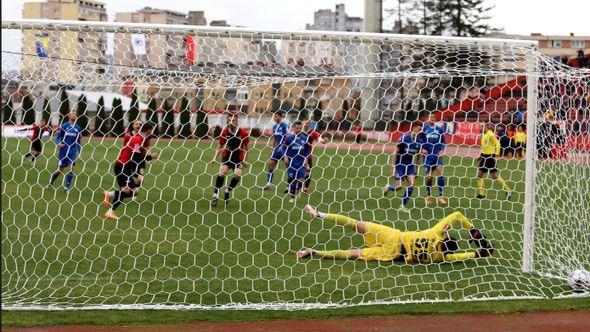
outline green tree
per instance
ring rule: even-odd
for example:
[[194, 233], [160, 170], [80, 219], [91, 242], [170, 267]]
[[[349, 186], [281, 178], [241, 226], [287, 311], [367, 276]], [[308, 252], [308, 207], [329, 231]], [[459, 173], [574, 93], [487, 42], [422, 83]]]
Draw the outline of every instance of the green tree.
[[64, 89], [61, 90], [60, 101], [59, 111], [60, 117], [60, 124], [64, 122], [66, 117], [70, 111], [70, 107], [68, 95]]
[[22, 112], [21, 122], [25, 124], [26, 125], [31, 125], [35, 123], [35, 119], [36, 117], [33, 100], [31, 99], [30, 95], [27, 95], [23, 98], [21, 106]]
[[44, 98], [43, 110], [42, 115], [42, 119], [44, 119], [49, 126], [51, 126], [51, 122], [52, 114], [51, 105], [50, 101], [46, 98]]
[[77, 111], [77, 120], [76, 122], [81, 129], [82, 131], [82, 135], [87, 135], [88, 133], [88, 117], [87, 112], [88, 110], [86, 97], [83, 93], [78, 99], [76, 113]]
[[190, 121], [191, 117], [191, 110], [187, 98], [183, 97], [181, 100], [181, 106], [179, 118], [180, 126], [179, 133], [179, 137], [184, 138], [192, 138], [192, 130]]
[[125, 131], [124, 124], [124, 116], [122, 104], [121, 99], [115, 98], [113, 101], [110, 120], [111, 124], [111, 134], [117, 137], [124, 135]]
[[97, 136], [104, 136], [107, 134], [108, 130], [108, 120], [109, 120], [106, 115], [106, 108], [105, 110], [104, 100], [103, 96], [101, 96], [98, 101], [97, 106], [97, 110], [94, 125], [95, 130], [94, 133]]
[[195, 134], [197, 138], [204, 138], [208, 136], [209, 128], [207, 114], [203, 109], [203, 103], [201, 99], [197, 99], [196, 104], [196, 123]]
[[129, 110], [127, 111], [128, 119], [129, 126], [131, 126], [133, 121], [138, 120], [139, 118], [139, 105], [138, 98], [135, 88], [132, 92], [131, 96], [131, 100]]
[[16, 123], [15, 118], [14, 106], [12, 101], [10, 98], [7, 103], [3, 106], [2, 115], [3, 113], [3, 123], [9, 125], [13, 125]]

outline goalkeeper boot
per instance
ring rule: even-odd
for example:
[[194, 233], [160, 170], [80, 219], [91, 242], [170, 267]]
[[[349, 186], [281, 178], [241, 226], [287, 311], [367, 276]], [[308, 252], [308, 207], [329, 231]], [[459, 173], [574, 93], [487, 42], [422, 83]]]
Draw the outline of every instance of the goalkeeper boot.
[[218, 202], [218, 198], [216, 197], [215, 196], [212, 200], [210, 205], [212, 206], [210, 207], [216, 207]]
[[485, 199], [486, 196], [485, 195], [477, 194], [476, 197], [478, 199]]
[[443, 197], [439, 197], [438, 199], [438, 203], [441, 205], [446, 205], [448, 204], [447, 200]]
[[307, 248], [305, 249], [296, 253], [296, 257], [299, 261], [299, 259], [312, 258], [314, 254], [315, 253], [313, 249], [309, 248]]

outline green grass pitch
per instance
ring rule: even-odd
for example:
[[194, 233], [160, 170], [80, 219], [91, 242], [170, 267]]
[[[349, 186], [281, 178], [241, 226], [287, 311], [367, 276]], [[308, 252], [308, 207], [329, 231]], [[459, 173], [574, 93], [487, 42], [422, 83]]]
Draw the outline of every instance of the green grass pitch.
[[[262, 145], [254, 146], [249, 156], [250, 164], [228, 207], [209, 208], [213, 179], [219, 166], [208, 165], [214, 151], [214, 143], [207, 141], [157, 141], [153, 147], [161, 156], [149, 169], [139, 199], [127, 201], [118, 211], [120, 221], [103, 220], [102, 191], [114, 188], [112, 167], [121, 143], [110, 139], [86, 141], [81, 160], [77, 165], [73, 188], [68, 195], [62, 190], [60, 177], [53, 188], [45, 188], [56, 165], [52, 143], [46, 143], [44, 153], [34, 165], [21, 165], [21, 156], [29, 149], [29, 141], [5, 138], [2, 144], [2, 276], [2, 290], [5, 303], [73, 305], [92, 304], [200, 304], [208, 306], [236, 303], [289, 302], [358, 304], [376, 301], [412, 301], [492, 297], [533, 296], [549, 297], [568, 292], [564, 282], [521, 272], [524, 187], [524, 161], [499, 160], [500, 173], [516, 191], [512, 201], [506, 201], [497, 185], [486, 179], [488, 200], [474, 200], [476, 161], [471, 157], [451, 156], [446, 158], [448, 207], [425, 208], [422, 178], [417, 180], [410, 216], [398, 213], [401, 195], [380, 198], [380, 190], [390, 179], [389, 155], [375, 152], [316, 148], [311, 196], [303, 195], [293, 206], [283, 193], [283, 167], [274, 175], [278, 190], [263, 192], [256, 187], [265, 181], [265, 164], [271, 149]], [[320, 260], [297, 262], [294, 253], [304, 247], [343, 249], [362, 246], [362, 237], [346, 229], [311, 219], [300, 210], [309, 202], [322, 210], [380, 223], [404, 230], [425, 229], [452, 211], [460, 210], [491, 238], [497, 250], [493, 258], [451, 264], [409, 265], [398, 263]]]

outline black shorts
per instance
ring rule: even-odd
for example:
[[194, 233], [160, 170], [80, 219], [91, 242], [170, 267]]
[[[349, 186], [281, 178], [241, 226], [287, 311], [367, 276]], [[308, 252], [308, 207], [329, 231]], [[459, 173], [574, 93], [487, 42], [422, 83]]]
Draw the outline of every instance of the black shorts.
[[243, 165], [243, 161], [241, 158], [233, 157], [222, 157], [222, 161], [221, 164], [226, 166], [231, 169], [234, 170], [237, 168], [242, 169]]
[[485, 173], [493, 173], [497, 172], [496, 163], [496, 159], [494, 155], [486, 155], [482, 154], [480, 157], [479, 162], [479, 170]]
[[31, 146], [31, 150], [34, 151], [41, 153], [42, 151], [42, 145], [41, 140], [37, 139], [37, 140], [32, 141]]
[[131, 189], [138, 187], [133, 177], [135, 176], [136, 172], [132, 170], [132, 168], [126, 165], [116, 162], [114, 166], [114, 170], [115, 176], [117, 183], [120, 188], [128, 187]]

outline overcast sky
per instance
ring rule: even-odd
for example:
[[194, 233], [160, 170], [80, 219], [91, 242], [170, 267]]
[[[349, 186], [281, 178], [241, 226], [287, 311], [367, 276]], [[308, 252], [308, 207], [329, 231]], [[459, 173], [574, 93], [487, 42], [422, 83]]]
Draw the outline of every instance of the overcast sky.
[[[363, 0], [132, 0], [101, 0], [106, 3], [109, 16], [109, 20], [113, 20], [115, 12], [133, 11], [146, 6], [170, 9], [186, 12], [190, 10], [204, 10], [208, 23], [212, 20], [226, 20], [233, 26], [243, 26], [257, 28], [294, 30], [305, 28], [305, 23], [313, 23], [313, 12], [321, 8], [327, 8], [334, 9], [335, 3], [345, 3], [347, 13], [351, 16], [363, 16]], [[590, 22], [588, 18], [590, 11], [590, 0], [487, 0], [490, 5], [495, 5], [492, 15], [491, 23], [496, 27], [503, 28], [506, 33], [517, 34], [529, 34], [535, 32], [547, 35], [556, 34], [568, 34], [572, 32], [578, 35], [590, 35]], [[22, 18], [22, 7], [25, 0], [1, 0], [2, 19]], [[392, 6], [397, 0], [384, 0], [384, 7]]]

